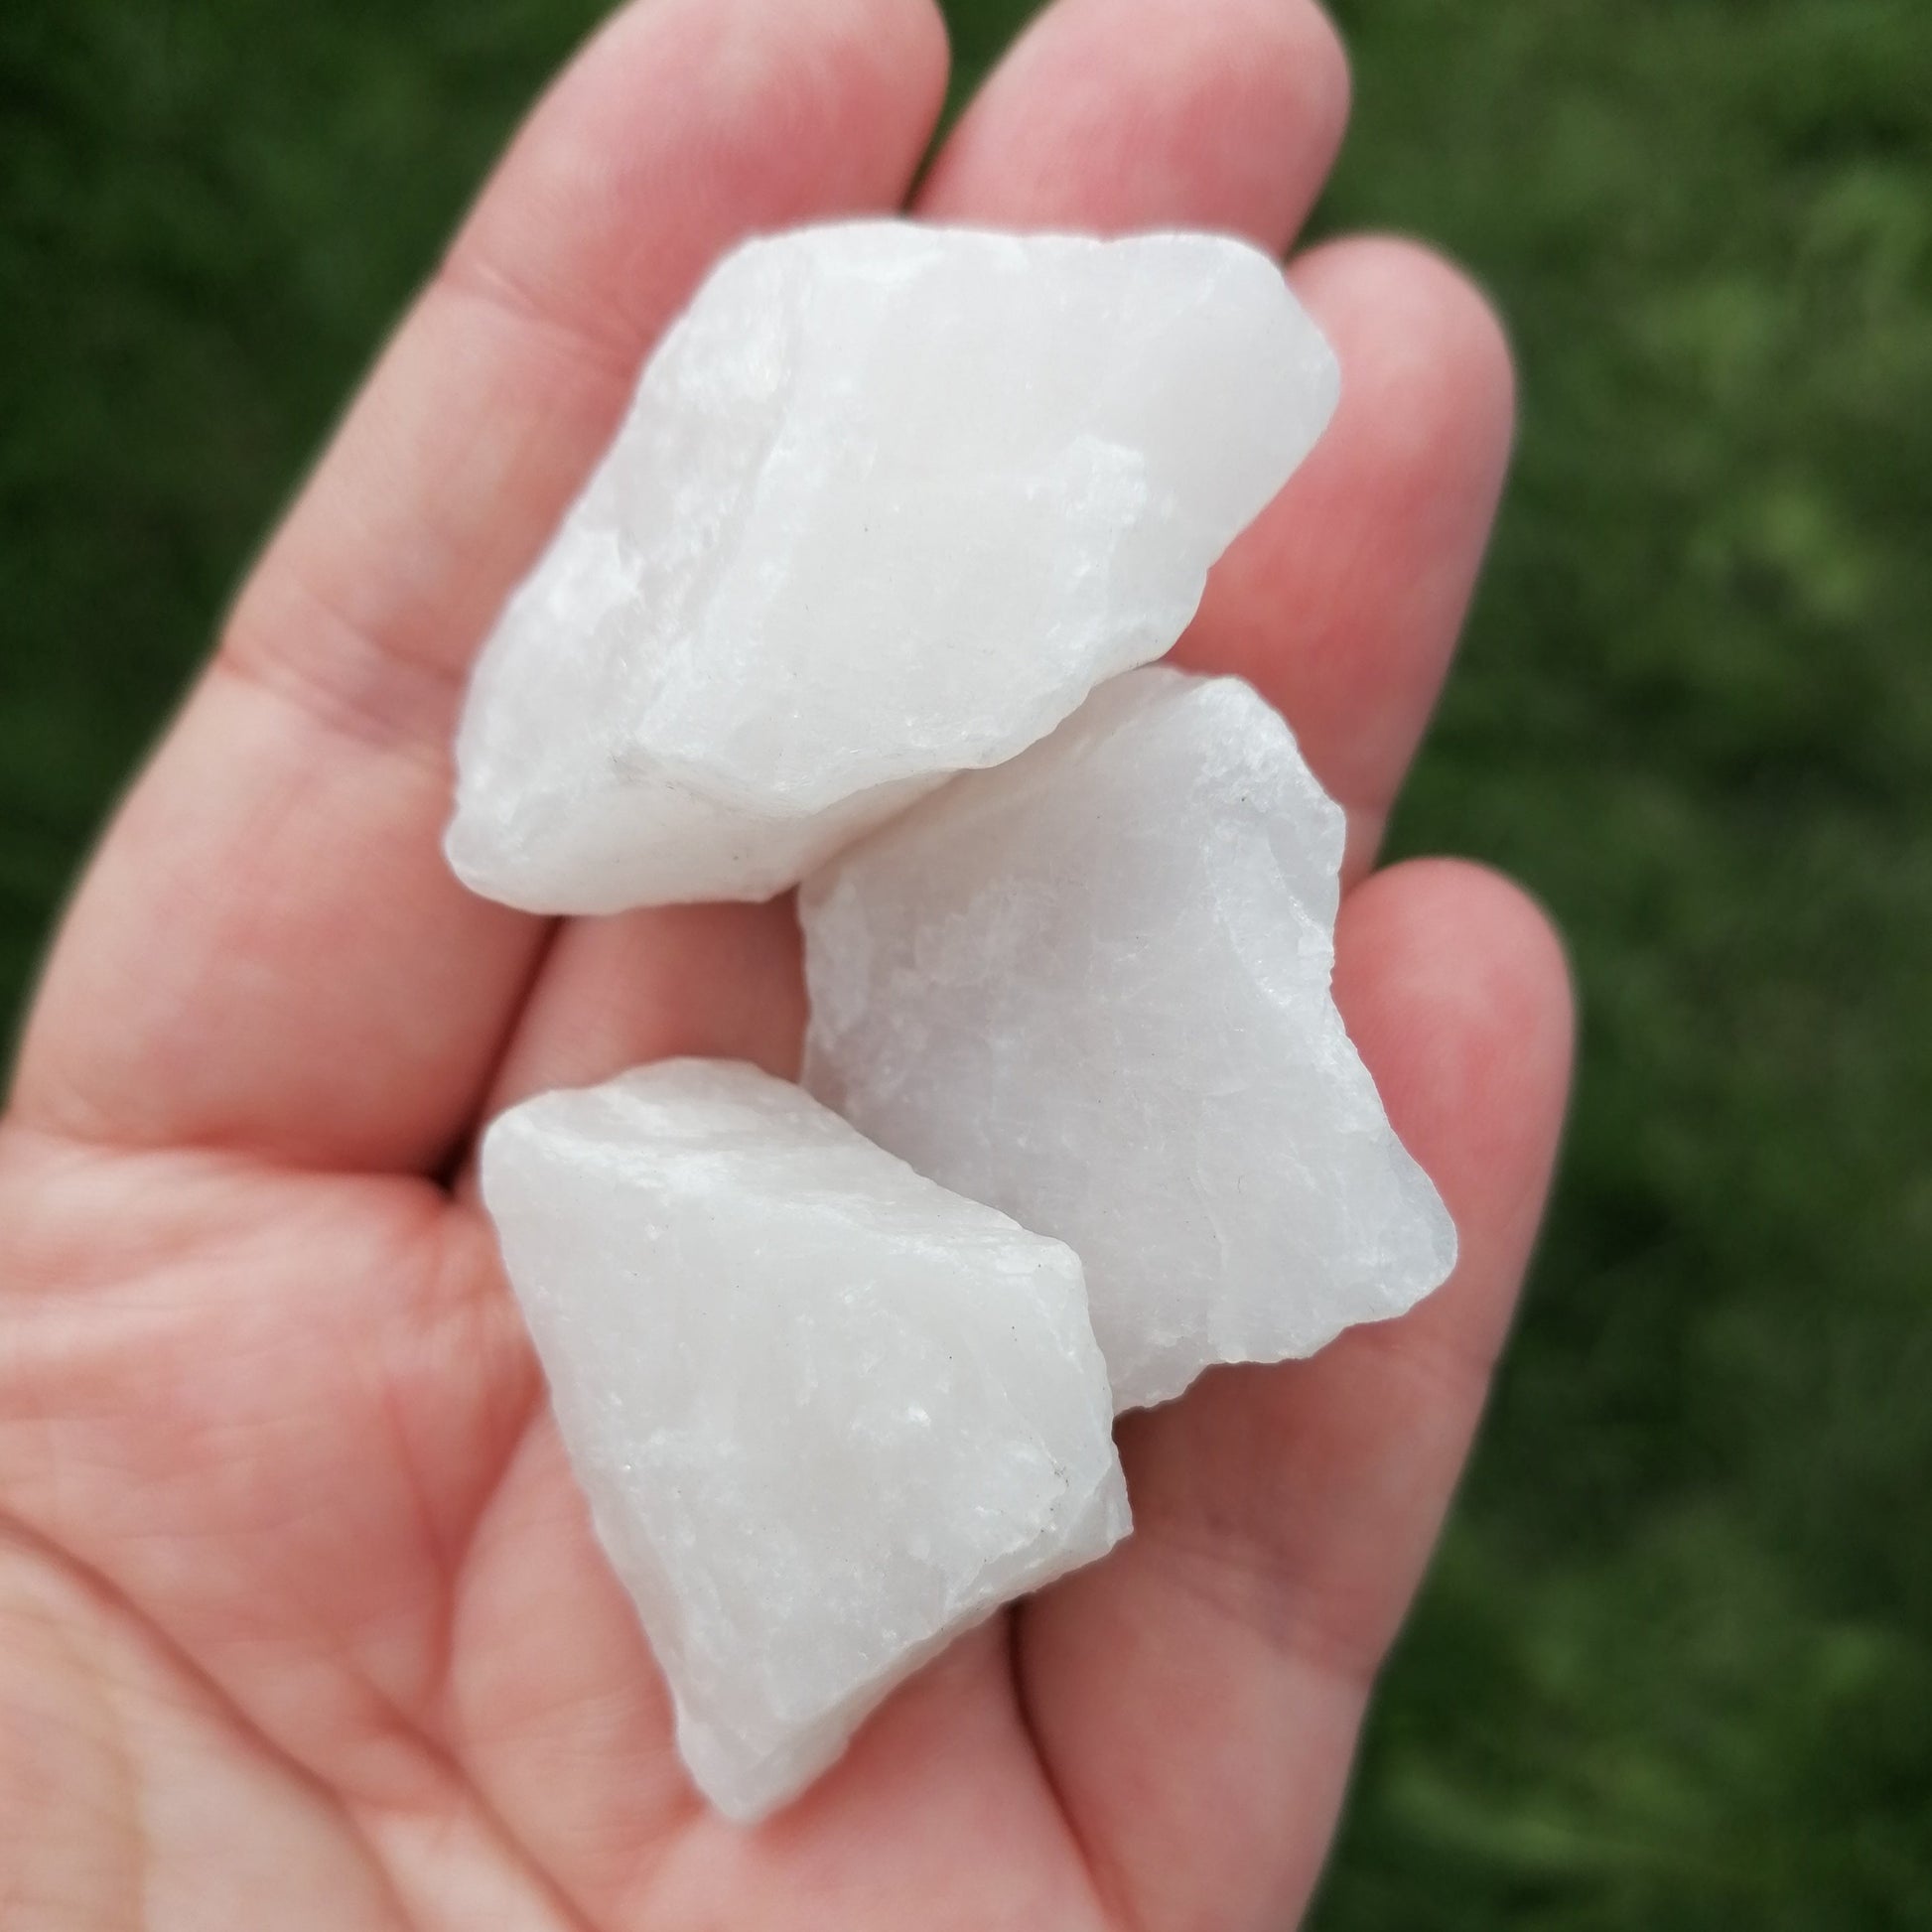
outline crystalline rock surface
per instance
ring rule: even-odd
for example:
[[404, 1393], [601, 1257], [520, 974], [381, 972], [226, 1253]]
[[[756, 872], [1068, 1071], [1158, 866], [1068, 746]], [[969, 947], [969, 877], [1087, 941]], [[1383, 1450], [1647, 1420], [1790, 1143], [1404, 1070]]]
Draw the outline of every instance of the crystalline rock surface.
[[1429, 1179], [1397, 1139], [1329, 995], [1344, 816], [1311, 776], [1283, 721], [1246, 684], [1154, 667], [1112, 681], [1051, 737], [1001, 767], [960, 777], [816, 875], [801, 895], [812, 1010], [805, 1083], [868, 1136], [947, 1186], [1069, 1243], [1084, 1262], [1093, 1322], [1121, 1409], [1171, 1398], [1210, 1362], [1307, 1356], [1349, 1323], [1399, 1314], [1448, 1275], [1455, 1255], [1455, 1228]]
[[670, 1061], [583, 1090], [546, 1093], [502, 1115], [484, 1138], [482, 1180], [515, 1290], [549, 1380], [553, 1407], [604, 1546], [634, 1601], [675, 1700], [679, 1747], [698, 1784], [727, 1815], [749, 1820], [781, 1802], [836, 1756], [865, 1713], [952, 1634], [1016, 1595], [1105, 1552], [1129, 1527], [1103, 1365], [1087, 1319], [1080, 1265], [1068, 1249], [920, 1177], [790, 1084], [735, 1062]]
[[873, 219], [802, 229], [744, 244], [717, 267], [644, 369], [626, 421], [547, 550], [502, 612], [479, 661], [458, 739], [458, 805], [445, 843], [454, 869], [477, 891], [538, 911], [599, 912], [644, 903], [770, 896], [954, 770], [997, 764], [1051, 730], [1100, 680], [1163, 654], [1194, 612], [1209, 564], [1276, 492], [1323, 429], [1338, 393], [1336, 362], [1270, 258], [1243, 242], [1171, 232], [1119, 239], [1005, 234]]

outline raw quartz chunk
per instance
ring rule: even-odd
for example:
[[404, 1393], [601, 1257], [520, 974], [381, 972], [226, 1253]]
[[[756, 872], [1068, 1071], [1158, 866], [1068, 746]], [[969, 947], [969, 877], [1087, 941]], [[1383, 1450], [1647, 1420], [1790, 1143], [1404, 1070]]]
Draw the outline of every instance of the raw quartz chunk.
[[1322, 431], [1338, 395], [1336, 361], [1270, 258], [1245, 243], [1205, 234], [1164, 233], [1119, 239], [1005, 234], [876, 219], [802, 229], [744, 244], [717, 267], [651, 359], [610, 452], [485, 641], [458, 736], [458, 804], [446, 844], [455, 871], [478, 892], [538, 911], [596, 912], [654, 902], [768, 897], [954, 770], [999, 763], [1055, 727], [1099, 680], [1164, 653], [1195, 610], [1208, 566], [1281, 486]]
[[1079, 1262], [1068, 1249], [920, 1177], [790, 1084], [737, 1063], [682, 1060], [646, 1067], [592, 1089], [546, 1093], [494, 1122], [483, 1146], [483, 1189], [600, 1538], [634, 1602], [676, 1702], [678, 1746], [697, 1785], [730, 1817], [751, 1820], [789, 1797], [837, 1755], [870, 1708], [949, 1637], [1007, 1600], [1104, 1553], [1130, 1526], [1103, 1366], [1088, 1321]]
[[814, 877], [801, 897], [812, 1010], [805, 1083], [870, 1136], [942, 1183], [1070, 1243], [1085, 1264], [1093, 1321], [1121, 1409], [1173, 1397], [1208, 1363], [1307, 1356], [1350, 1323], [1398, 1315], [1447, 1276], [1455, 1259], [1455, 1230], [1432, 1183], [1397, 1139], [1329, 995], [1344, 817], [1308, 769], [1286, 725], [1246, 684], [1155, 667], [1106, 685], [1055, 735], [1000, 769], [962, 777]]

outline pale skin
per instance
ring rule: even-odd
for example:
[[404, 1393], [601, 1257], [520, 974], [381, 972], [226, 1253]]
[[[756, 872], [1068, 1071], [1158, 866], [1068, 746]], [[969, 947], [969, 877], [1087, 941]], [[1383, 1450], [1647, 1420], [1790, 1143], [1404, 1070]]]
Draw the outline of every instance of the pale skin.
[[[1340, 353], [1345, 399], [1322, 447], [1217, 571], [1181, 657], [1247, 677], [1287, 714], [1352, 825], [1336, 993], [1400, 1133], [1443, 1189], [1462, 1236], [1455, 1277], [1408, 1318], [1350, 1333], [1311, 1363], [1212, 1372], [1179, 1402], [1122, 1425], [1137, 1531], [1111, 1558], [973, 1633], [891, 1701], [808, 1797], [757, 1831], [723, 1825], [684, 1782], [651, 1656], [592, 1538], [468, 1176], [477, 1124], [514, 1097], [672, 1052], [735, 1054], [793, 1071], [803, 1008], [790, 906], [688, 908], [555, 927], [469, 897], [440, 862], [452, 725], [470, 655], [612, 430], [642, 355], [715, 256], [745, 231], [906, 201], [946, 79], [944, 33], [927, 0], [650, 0], [614, 18], [530, 117], [238, 599], [217, 650], [108, 834], [67, 917], [27, 1030], [0, 1141], [0, 1921], [12, 1932], [89, 1928], [635, 1928], [637, 1932], [1288, 1927], [1302, 1914], [1332, 1835], [1366, 1695], [1420, 1578], [1464, 1458], [1533, 1241], [1566, 1101], [1573, 1030], [1567, 970], [1546, 920], [1514, 886], [1458, 861], [1372, 868], [1378, 836], [1446, 672], [1499, 492], [1511, 435], [1511, 365], [1498, 325], [1465, 279], [1412, 243], [1344, 238], [1290, 260], [1293, 281]], [[1007, 225], [1217, 227], [1287, 250], [1331, 162], [1347, 113], [1344, 58], [1308, 0], [1057, 0], [987, 84], [915, 191], [921, 214]]]

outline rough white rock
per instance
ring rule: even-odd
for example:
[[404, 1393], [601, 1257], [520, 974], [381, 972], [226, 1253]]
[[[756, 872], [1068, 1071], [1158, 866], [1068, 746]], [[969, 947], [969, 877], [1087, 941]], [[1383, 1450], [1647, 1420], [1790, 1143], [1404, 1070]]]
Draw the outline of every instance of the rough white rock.
[[1239, 240], [1177, 232], [1119, 239], [1004, 234], [875, 219], [799, 230], [745, 244], [718, 266], [644, 370], [626, 422], [547, 551], [503, 612], [480, 658], [458, 740], [459, 800], [446, 845], [455, 870], [478, 892], [537, 910], [595, 912], [647, 902], [768, 896], [954, 769], [997, 764], [1051, 729], [1103, 678], [1162, 654], [1194, 612], [1209, 564], [1284, 483], [1322, 430], [1338, 394], [1336, 362], [1270, 258]]
[[1070, 1251], [919, 1176], [793, 1086], [739, 1063], [683, 1060], [643, 1068], [593, 1089], [545, 1093], [498, 1118], [483, 1141], [483, 1188], [601, 1540], [633, 1599], [675, 1699], [679, 1746], [696, 1783], [729, 1816], [752, 1819], [784, 1800], [836, 1756], [869, 1709], [954, 1633], [1008, 1599], [1105, 1552], [1130, 1526], [1102, 1362], [1088, 1322], [1079, 1263]]
[[814, 877], [801, 895], [812, 1010], [805, 1082], [871, 1137], [945, 1184], [1071, 1244], [1085, 1265], [1093, 1321], [1121, 1409], [1174, 1396], [1208, 1363], [1308, 1355], [1349, 1323], [1399, 1314], [1442, 1280], [1454, 1263], [1455, 1229], [1429, 1179], [1397, 1140], [1329, 995], [1344, 817], [1306, 767], [1287, 726], [1246, 684], [1157, 667], [1109, 683], [1052, 737], [999, 769], [962, 776]]

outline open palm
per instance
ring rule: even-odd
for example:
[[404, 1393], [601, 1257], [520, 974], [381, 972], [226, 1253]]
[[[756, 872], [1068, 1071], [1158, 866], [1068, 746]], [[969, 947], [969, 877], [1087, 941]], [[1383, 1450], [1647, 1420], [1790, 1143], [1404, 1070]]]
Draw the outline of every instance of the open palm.
[[[1508, 354], [1479, 297], [1413, 245], [1356, 238], [1310, 252], [1290, 272], [1341, 356], [1345, 398], [1323, 447], [1218, 570], [1181, 655], [1247, 677], [1284, 708], [1352, 825], [1336, 991], [1399, 1130], [1444, 1189], [1463, 1236], [1456, 1278], [1408, 1319], [1351, 1333], [1311, 1363], [1219, 1372], [1121, 1430], [1138, 1529], [1113, 1557], [972, 1634], [892, 1700], [806, 1799], [755, 1832], [724, 1826], [688, 1791], [671, 1746], [661, 1680], [591, 1535], [464, 1166], [479, 1121], [512, 1097], [670, 1052], [736, 1054], [791, 1070], [803, 1013], [790, 907], [690, 908], [551, 926], [466, 896], [440, 862], [451, 729], [469, 655], [610, 435], [645, 350], [718, 253], [745, 232], [904, 200], [944, 91], [944, 36], [927, 0], [654, 0], [617, 17], [534, 114], [239, 601], [220, 648], [92, 867], [52, 961], [0, 1138], [0, 1914], [10, 1928], [197, 1927], [1037, 1928], [1284, 1926], [1305, 1904], [1331, 1833], [1365, 1693], [1418, 1578], [1466, 1449], [1538, 1216], [1568, 1080], [1570, 1009], [1562, 957], [1538, 912], [1490, 874], [1442, 861], [1364, 875], [1451, 647], [1493, 510], [1511, 434]], [[1308, 0], [1059, 0], [984, 88], [913, 196], [931, 217], [1089, 228], [1211, 225], [1284, 248], [1318, 188], [1346, 118], [1342, 56]]]

